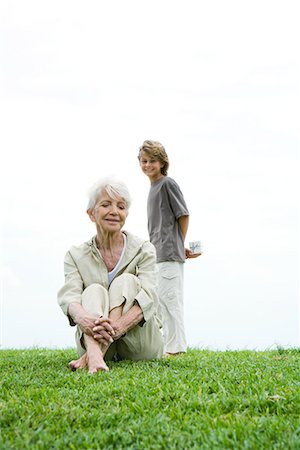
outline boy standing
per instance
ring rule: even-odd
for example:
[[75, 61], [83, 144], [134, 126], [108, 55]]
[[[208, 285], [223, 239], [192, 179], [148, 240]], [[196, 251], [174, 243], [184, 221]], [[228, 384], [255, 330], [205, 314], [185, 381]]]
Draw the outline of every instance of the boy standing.
[[138, 157], [141, 169], [148, 177], [151, 183], [147, 204], [148, 228], [151, 243], [155, 245], [157, 256], [157, 263], [159, 271], [158, 290], [160, 313], [162, 319], [165, 349], [166, 355], [174, 355], [186, 352], [187, 346], [184, 325], [183, 284], [183, 264], [186, 258], [195, 257], [190, 249], [185, 249], [184, 244], [189, 222], [189, 213], [182, 193], [177, 183], [167, 175], [169, 164], [168, 156], [162, 144], [157, 141], [146, 140], [140, 148]]

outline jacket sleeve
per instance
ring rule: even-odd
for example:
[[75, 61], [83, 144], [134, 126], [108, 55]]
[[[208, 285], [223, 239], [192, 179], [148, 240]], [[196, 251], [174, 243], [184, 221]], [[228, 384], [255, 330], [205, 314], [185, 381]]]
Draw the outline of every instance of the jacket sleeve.
[[141, 284], [141, 289], [136, 296], [136, 300], [141, 308], [143, 312], [144, 317], [144, 321], [147, 322], [157, 311], [158, 302], [157, 291], [157, 275], [156, 256], [156, 252], [154, 246], [149, 242], [145, 242], [142, 247], [141, 251], [141, 255], [138, 261], [136, 268], [136, 274]]
[[63, 311], [68, 317], [71, 325], [75, 325], [74, 323], [68, 314], [68, 308], [70, 303], [82, 303], [81, 297], [83, 290], [83, 281], [73, 258], [69, 250], [65, 257], [64, 263], [65, 283], [63, 287], [59, 290], [58, 295], [58, 303]]

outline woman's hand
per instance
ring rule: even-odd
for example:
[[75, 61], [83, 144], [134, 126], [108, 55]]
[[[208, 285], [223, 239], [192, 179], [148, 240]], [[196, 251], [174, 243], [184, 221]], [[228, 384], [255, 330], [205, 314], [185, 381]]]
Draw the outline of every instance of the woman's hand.
[[81, 304], [77, 303], [71, 303], [68, 309], [68, 313], [76, 324], [79, 326], [83, 333], [89, 335], [89, 336], [93, 336], [93, 328], [95, 325], [95, 321], [97, 317], [87, 313], [84, 309]]
[[100, 317], [94, 321], [94, 325], [92, 330], [93, 332], [92, 337], [93, 335], [94, 339], [101, 343], [105, 344], [109, 344], [113, 342], [114, 342], [116, 333], [113, 325], [111, 319], [102, 317]]
[[94, 336], [94, 332], [93, 330], [95, 326], [96, 317], [86, 313], [77, 318], [77, 323], [84, 334], [86, 334], [93, 337]]
[[115, 315], [117, 308], [113, 309], [111, 313], [111, 317], [107, 318], [101, 317], [95, 321], [95, 325], [93, 329], [93, 335], [94, 339], [101, 343], [108, 344], [113, 342], [121, 338], [131, 329], [139, 323], [140, 323], [143, 318], [143, 313], [139, 305], [135, 303], [129, 310], [126, 314], [120, 316], [121, 312], [118, 312], [116, 317]]
[[95, 321], [96, 326], [93, 328], [94, 334], [93, 336], [96, 341], [103, 343], [111, 343], [119, 339], [124, 336], [130, 327], [131, 324], [128, 321], [126, 316], [122, 316], [117, 319], [105, 318], [100, 318]]
[[113, 339], [116, 340], [120, 339], [121, 337], [125, 335], [128, 329], [128, 326], [126, 325], [124, 316], [121, 316], [120, 318], [113, 320], [111, 320], [111, 325], [112, 325], [114, 330], [114, 334]]

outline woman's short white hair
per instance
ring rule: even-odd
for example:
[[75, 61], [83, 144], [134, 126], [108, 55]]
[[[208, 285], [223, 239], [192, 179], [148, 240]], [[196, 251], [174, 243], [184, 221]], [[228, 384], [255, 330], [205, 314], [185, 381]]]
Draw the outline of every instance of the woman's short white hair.
[[88, 201], [87, 210], [93, 210], [102, 192], [106, 192], [111, 198], [115, 199], [119, 196], [125, 201], [127, 209], [129, 209], [131, 202], [131, 197], [129, 193], [128, 189], [125, 183], [112, 177], [109, 177], [98, 180], [90, 189], [88, 195]]

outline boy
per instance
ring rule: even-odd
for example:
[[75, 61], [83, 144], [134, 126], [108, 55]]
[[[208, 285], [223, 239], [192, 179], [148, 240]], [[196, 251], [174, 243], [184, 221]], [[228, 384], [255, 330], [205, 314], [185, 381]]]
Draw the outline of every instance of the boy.
[[186, 258], [192, 258], [196, 256], [189, 249], [185, 249], [184, 244], [189, 222], [189, 213], [182, 193], [177, 183], [171, 178], [167, 176], [169, 164], [168, 156], [162, 144], [157, 141], [146, 140], [140, 148], [138, 157], [141, 169], [149, 179], [151, 183], [147, 204], [148, 228], [151, 243], [155, 245], [157, 256], [157, 263], [159, 272], [158, 289], [160, 312], [163, 324], [165, 355], [174, 355], [186, 352], [187, 346], [184, 325], [183, 286], [183, 264]]

